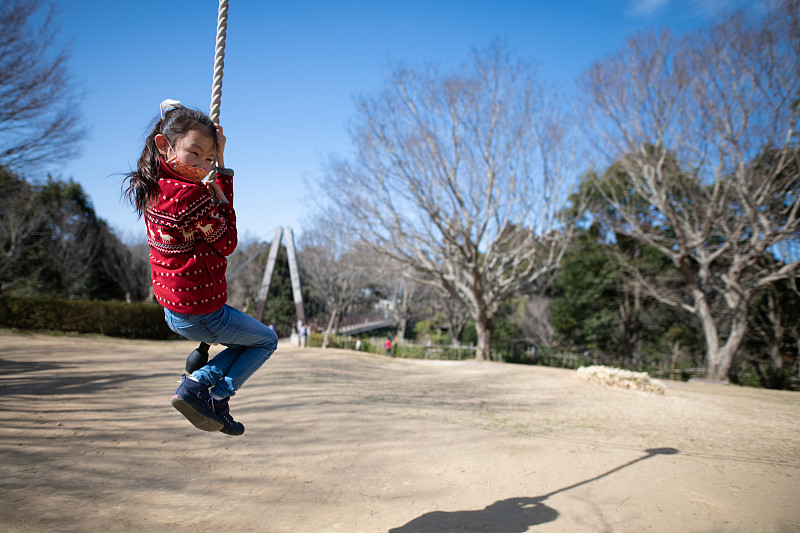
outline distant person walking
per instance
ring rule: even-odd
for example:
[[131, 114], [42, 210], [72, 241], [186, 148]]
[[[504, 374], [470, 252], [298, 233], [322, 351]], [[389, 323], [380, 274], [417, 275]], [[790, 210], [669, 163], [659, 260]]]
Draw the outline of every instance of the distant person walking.
[[302, 347], [306, 347], [307, 343], [308, 333], [308, 329], [306, 324], [302, 324], [300, 328], [299, 334], [300, 336], [300, 346]]
[[384, 344], [385, 344], [386, 356], [391, 357], [391, 355], [392, 341], [391, 336], [387, 336], [387, 338]]

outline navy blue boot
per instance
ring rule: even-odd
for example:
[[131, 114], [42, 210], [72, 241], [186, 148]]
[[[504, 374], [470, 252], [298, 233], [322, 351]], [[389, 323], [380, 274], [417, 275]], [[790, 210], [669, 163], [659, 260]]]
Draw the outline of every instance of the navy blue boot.
[[201, 342], [197, 349], [194, 350], [187, 358], [185, 368], [187, 374], [191, 374], [195, 371], [200, 369], [208, 363], [209, 355], [209, 344]]
[[208, 387], [183, 375], [181, 382], [170, 400], [173, 407], [186, 417], [196, 428], [206, 431], [219, 431], [224, 425], [223, 419], [216, 415], [210, 403], [211, 399], [208, 391]]
[[225, 398], [220, 400], [211, 399], [215, 414], [223, 420], [223, 426], [219, 431], [228, 435], [239, 436], [244, 433], [245, 429], [243, 424], [234, 420], [230, 414], [229, 403], [229, 398]]

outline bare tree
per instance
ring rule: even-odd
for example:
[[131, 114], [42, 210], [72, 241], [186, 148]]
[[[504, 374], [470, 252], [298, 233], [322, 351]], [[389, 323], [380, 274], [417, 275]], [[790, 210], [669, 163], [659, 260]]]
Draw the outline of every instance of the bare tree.
[[418, 316], [423, 313], [430, 313], [435, 291], [431, 284], [429, 279], [424, 279], [406, 265], [397, 262], [383, 254], [370, 254], [361, 266], [366, 269], [371, 282], [380, 294], [394, 303], [390, 312], [397, 324], [397, 340], [405, 338], [407, 329], [414, 315]]
[[632, 267], [630, 271], [650, 294], [661, 301], [693, 312], [703, 326], [709, 377], [725, 380], [746, 331], [749, 304], [754, 295], [776, 281], [797, 275], [800, 265], [798, 260], [773, 258], [778, 246], [800, 236], [800, 167], [797, 131], [800, 114], [800, 41], [797, 28], [792, 28], [786, 10], [797, 12], [798, 1], [791, 1], [757, 21], [749, 21], [743, 13], [730, 14], [711, 26], [677, 39], [667, 32], [649, 31], [631, 38], [622, 50], [592, 66], [581, 83], [588, 98], [585, 116], [589, 119], [590, 133], [614, 167], [596, 187], [609, 207], [596, 213], [619, 235], [627, 235], [658, 250], [676, 266], [685, 281], [684, 291], [665, 291], [659, 281]]
[[298, 257], [304, 280], [308, 283], [313, 294], [326, 305], [330, 317], [324, 333], [322, 347], [328, 347], [330, 335], [338, 333], [338, 326], [348, 307], [360, 298], [367, 284], [368, 270], [362, 267], [365, 262], [363, 255], [364, 251], [357, 248], [354, 243], [355, 239], [340, 225], [332, 222], [331, 217], [321, 216], [315, 219], [313, 227], [304, 230], [300, 239]]
[[126, 301], [130, 303], [134, 301], [143, 301], [152, 295], [152, 285], [150, 273], [149, 252], [149, 247], [144, 243], [136, 245], [126, 245], [119, 241], [105, 226], [98, 233], [98, 238], [102, 241], [100, 245], [102, 253], [99, 259], [101, 266], [108, 276], [116, 282], [125, 296]]
[[430, 285], [417, 281], [413, 275], [409, 275], [408, 270], [404, 270], [393, 280], [396, 286], [397, 304], [394, 311], [398, 323], [397, 334], [397, 339], [401, 339], [405, 338], [407, 330], [415, 315], [430, 309], [431, 300], [435, 291]]
[[447, 322], [448, 329], [452, 345], [457, 347], [461, 344], [463, 333], [469, 321], [469, 315], [461, 300], [455, 299], [440, 289], [435, 300], [435, 304], [434, 308], [444, 315]]
[[49, 163], [71, 157], [76, 154], [85, 132], [79, 123], [78, 97], [67, 71], [68, 52], [56, 43], [55, 9], [39, 0], [8, 0], [0, 3], [0, 111], [0, 163], [11, 169], [22, 169], [31, 165]]
[[553, 345], [553, 339], [555, 331], [551, 323], [549, 308], [552, 299], [546, 296], [539, 294], [534, 294], [527, 297], [524, 302], [524, 307], [510, 317], [511, 322], [519, 328], [526, 341], [536, 346], [542, 346], [549, 347]]
[[[12, 272], [25, 257], [27, 248], [36, 247], [36, 240], [31, 237], [41, 231], [42, 226], [49, 216], [47, 210], [40, 200], [38, 192], [25, 181], [12, 175], [0, 167], [0, 188], [4, 191], [0, 195], [0, 292], [7, 286], [14, 283], [14, 276]], [[28, 276], [35, 275], [32, 269], [41, 269], [41, 265], [29, 265], [25, 271]]]
[[53, 203], [49, 206], [52, 210], [51, 218], [52, 230], [49, 235], [48, 248], [52, 270], [56, 278], [56, 284], [62, 292], [64, 298], [85, 297], [90, 280], [92, 263], [95, 259], [101, 244], [97, 225], [88, 222], [77, 206], [71, 203]]
[[546, 283], [563, 253], [562, 233], [555, 231], [555, 215], [566, 192], [566, 180], [572, 160], [567, 156], [568, 130], [560, 106], [538, 80], [532, 67], [510, 57], [498, 43], [473, 55], [472, 60], [456, 72], [445, 74], [432, 67], [421, 69], [398, 67], [392, 72], [384, 92], [358, 100], [356, 121], [351, 136], [358, 155], [352, 160], [332, 158], [322, 185], [352, 233], [360, 236], [375, 250], [420, 273], [450, 297], [461, 302], [476, 325], [478, 336], [477, 357], [484, 360], [491, 358], [490, 340], [495, 315], [503, 300]]
[[229, 257], [227, 274], [228, 292], [228, 300], [229, 304], [241, 310], [246, 311], [257, 302], [269, 248], [268, 243], [249, 239], [244, 241], [240, 238], [236, 253]]

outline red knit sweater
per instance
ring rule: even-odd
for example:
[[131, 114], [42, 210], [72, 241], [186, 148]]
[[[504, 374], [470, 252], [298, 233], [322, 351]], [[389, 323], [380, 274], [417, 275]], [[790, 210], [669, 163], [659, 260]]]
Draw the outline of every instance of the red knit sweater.
[[234, 251], [237, 245], [236, 215], [233, 206], [233, 171], [226, 169], [218, 169], [217, 180], [229, 203], [214, 204], [204, 184], [178, 176], [161, 160], [160, 192], [145, 212], [144, 218], [147, 229], [154, 294], [159, 303], [171, 311], [190, 314], [203, 314], [212, 312], [222, 307], [227, 301], [227, 287], [225, 275], [227, 262], [226, 257]]

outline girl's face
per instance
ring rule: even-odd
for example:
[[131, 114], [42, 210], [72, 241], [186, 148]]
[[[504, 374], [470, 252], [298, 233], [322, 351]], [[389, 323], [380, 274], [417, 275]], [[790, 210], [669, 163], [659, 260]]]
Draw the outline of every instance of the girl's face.
[[210, 171], [215, 157], [216, 147], [213, 138], [199, 130], [191, 130], [171, 145], [163, 134], [157, 134], [155, 137], [156, 146], [164, 160], [169, 161], [172, 157], [176, 157], [185, 164]]

